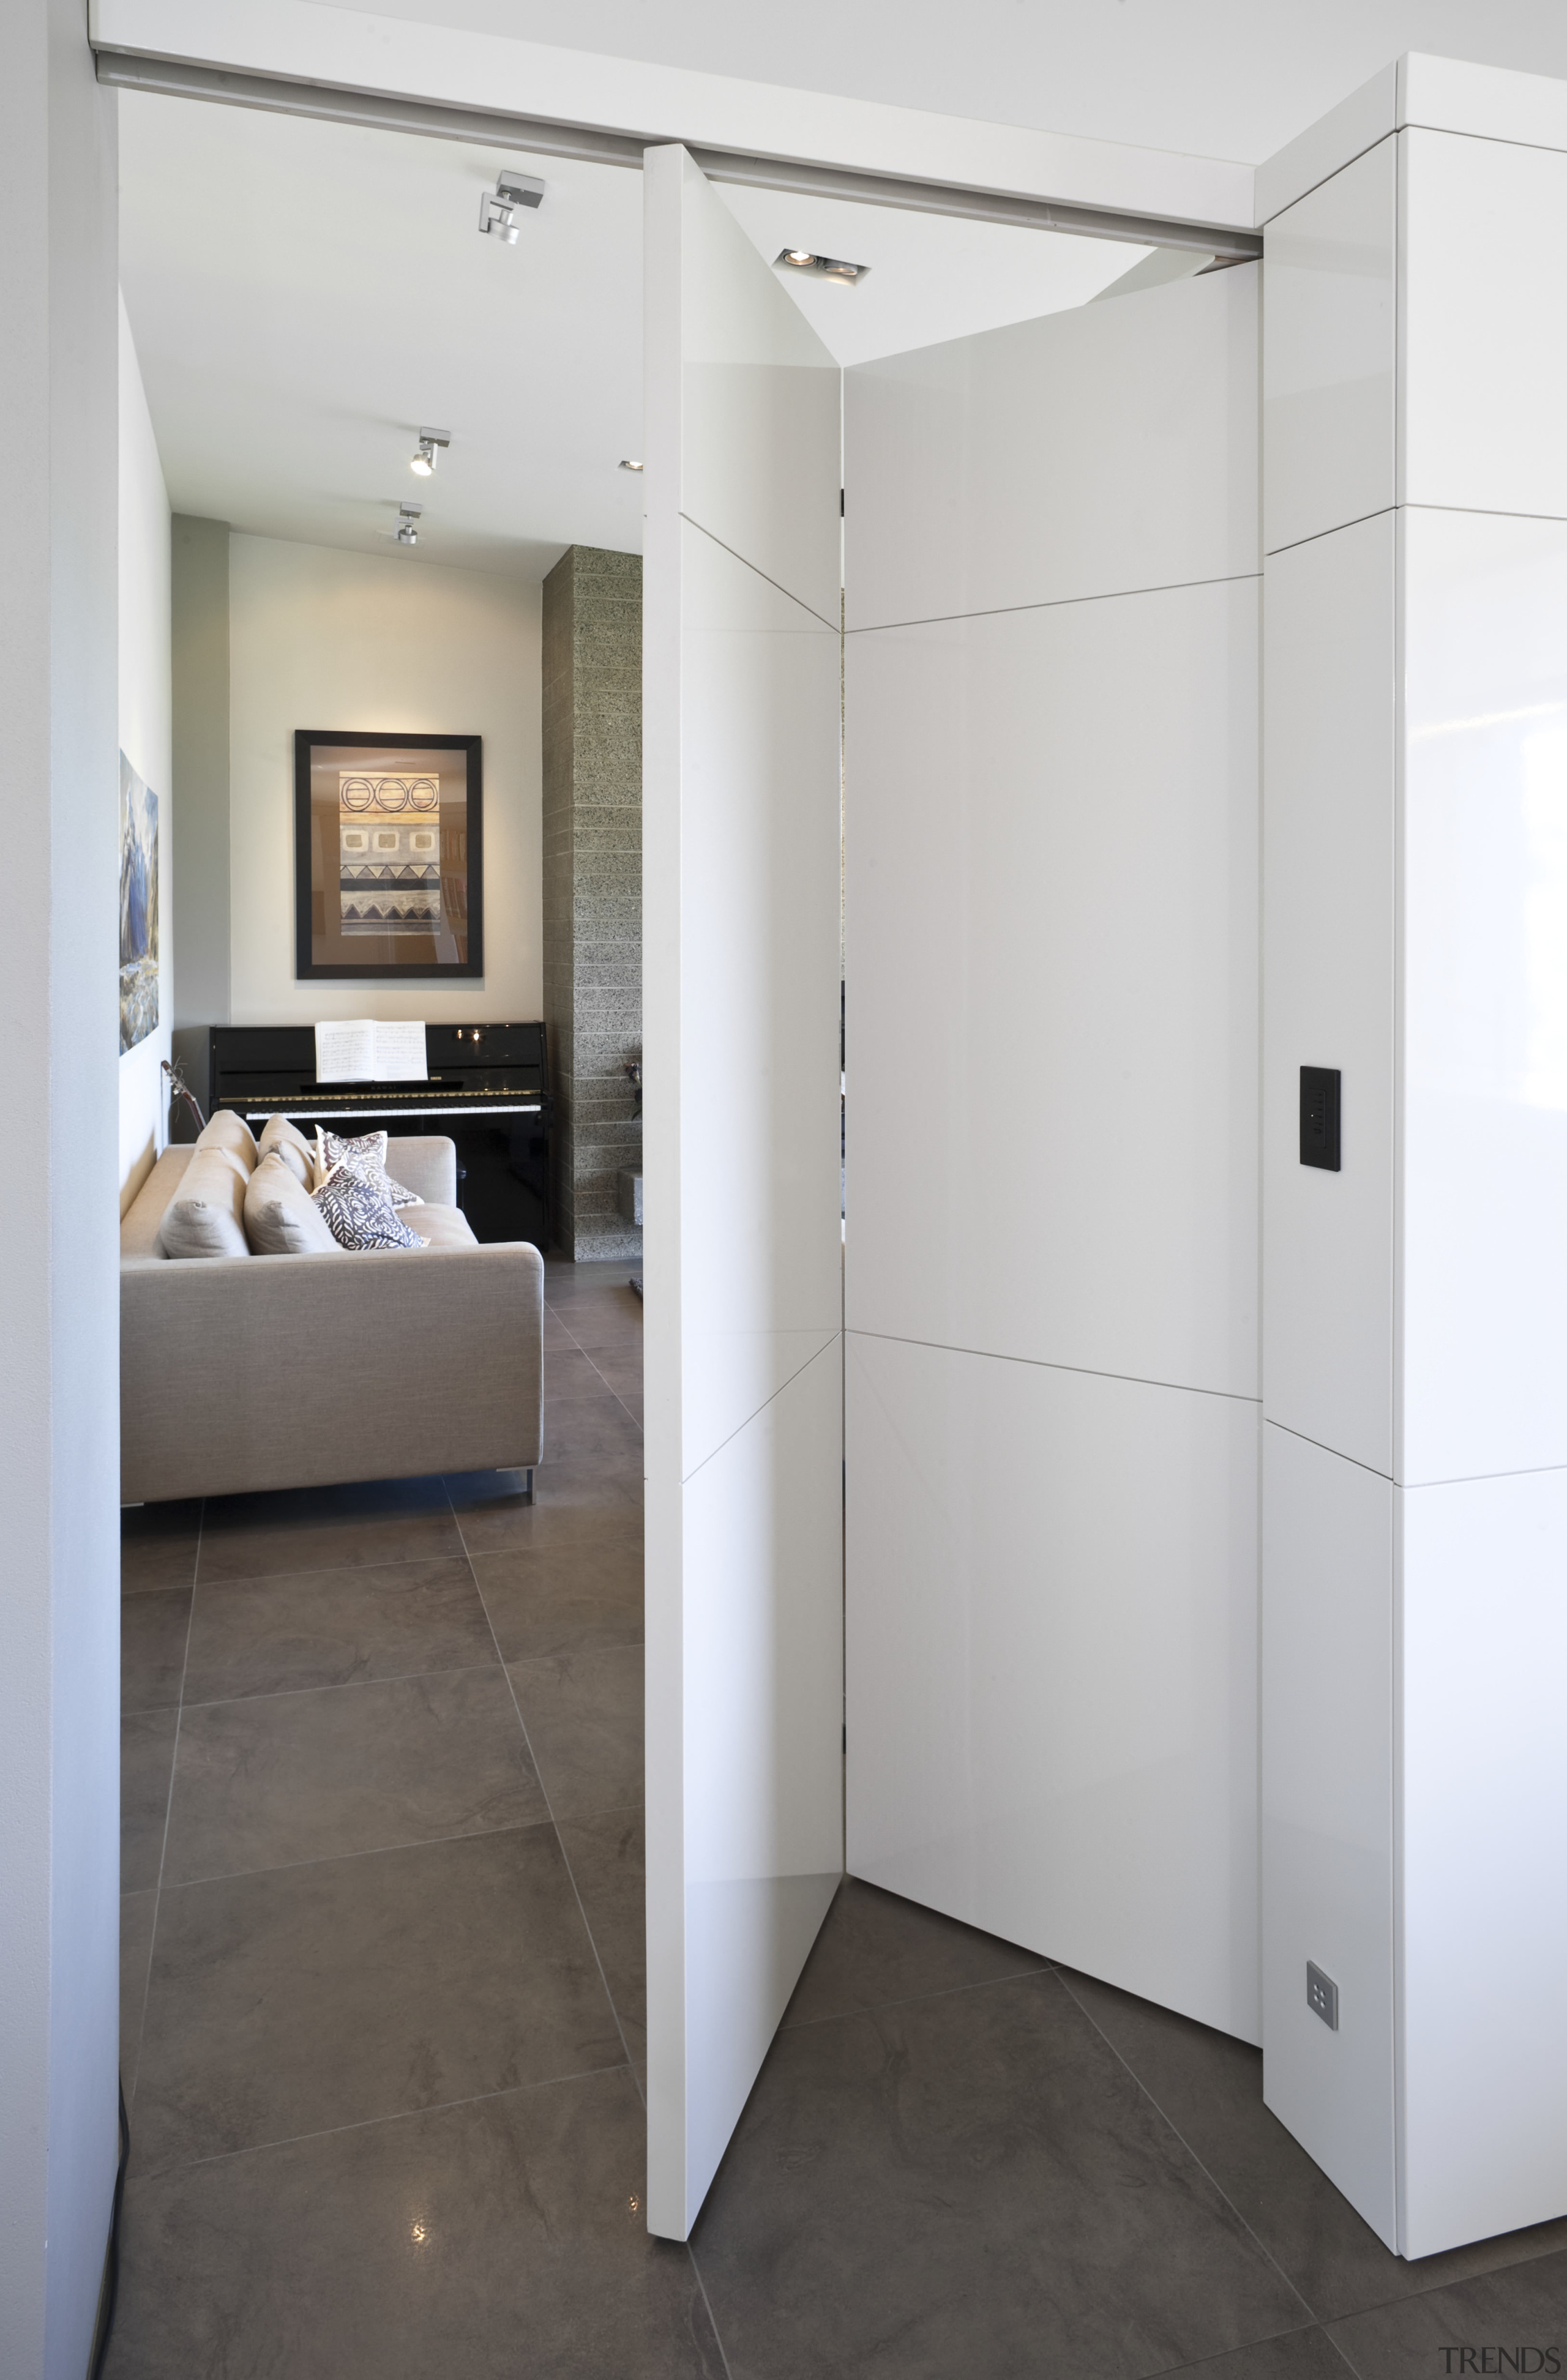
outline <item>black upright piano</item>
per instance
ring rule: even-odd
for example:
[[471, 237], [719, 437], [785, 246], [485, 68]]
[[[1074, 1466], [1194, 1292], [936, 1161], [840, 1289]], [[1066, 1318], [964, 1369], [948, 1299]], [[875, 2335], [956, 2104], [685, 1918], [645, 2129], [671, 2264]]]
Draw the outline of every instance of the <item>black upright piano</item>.
[[190, 1085], [209, 1115], [225, 1108], [240, 1113], [256, 1132], [273, 1115], [284, 1115], [309, 1135], [319, 1123], [336, 1132], [385, 1130], [393, 1136], [444, 1135], [456, 1144], [460, 1204], [479, 1241], [527, 1240], [547, 1251], [552, 1238], [550, 1136], [553, 1119], [543, 1023], [426, 1026], [427, 1080], [317, 1085], [313, 1026], [216, 1026], [209, 1028], [207, 1082]]

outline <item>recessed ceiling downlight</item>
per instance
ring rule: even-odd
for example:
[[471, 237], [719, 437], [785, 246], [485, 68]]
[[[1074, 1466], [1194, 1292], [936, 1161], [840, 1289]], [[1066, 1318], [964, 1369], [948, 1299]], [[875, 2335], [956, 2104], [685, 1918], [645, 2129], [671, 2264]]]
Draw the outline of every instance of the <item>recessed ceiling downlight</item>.
[[643, 461], [627, 458], [623, 458], [617, 467], [623, 470], [637, 473], [642, 472], [644, 468]]
[[785, 248], [775, 260], [776, 267], [807, 273], [847, 285], [853, 285], [867, 275], [869, 266], [798, 249]]

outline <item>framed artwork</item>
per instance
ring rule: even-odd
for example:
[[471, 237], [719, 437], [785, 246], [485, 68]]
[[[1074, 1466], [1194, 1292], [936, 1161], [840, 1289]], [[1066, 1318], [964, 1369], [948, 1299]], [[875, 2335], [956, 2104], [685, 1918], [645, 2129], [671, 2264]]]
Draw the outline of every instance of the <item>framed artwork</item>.
[[482, 782], [480, 736], [396, 735], [300, 730], [296, 733], [296, 979], [419, 980], [482, 976]]
[[135, 1047], [159, 1026], [159, 850], [158, 799], [139, 776], [122, 751], [119, 756], [120, 781], [119, 976], [119, 1048], [122, 1054]]

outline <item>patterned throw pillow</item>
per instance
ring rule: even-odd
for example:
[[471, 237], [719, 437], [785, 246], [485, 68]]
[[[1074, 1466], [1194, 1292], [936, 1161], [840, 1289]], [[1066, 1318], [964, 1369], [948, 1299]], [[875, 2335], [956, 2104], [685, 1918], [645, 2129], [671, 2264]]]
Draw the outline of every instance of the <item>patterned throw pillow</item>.
[[324, 1184], [335, 1167], [343, 1166], [383, 1190], [392, 1207], [401, 1207], [424, 1204], [421, 1197], [391, 1179], [384, 1169], [389, 1137], [384, 1130], [356, 1137], [340, 1136], [317, 1126], [315, 1163], [317, 1185]]
[[312, 1203], [320, 1211], [339, 1245], [350, 1251], [426, 1247], [430, 1243], [410, 1231], [397, 1217], [383, 1187], [339, 1164], [314, 1193]]

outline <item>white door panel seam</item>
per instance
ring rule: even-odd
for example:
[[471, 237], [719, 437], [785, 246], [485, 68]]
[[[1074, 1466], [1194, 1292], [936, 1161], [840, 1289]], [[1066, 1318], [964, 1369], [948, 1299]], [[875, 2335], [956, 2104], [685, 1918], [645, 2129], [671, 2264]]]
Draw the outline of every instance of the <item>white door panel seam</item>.
[[889, 1343], [929, 1348], [936, 1352], [971, 1356], [987, 1361], [1016, 1364], [1031, 1368], [1069, 1374], [1086, 1378], [1121, 1380], [1134, 1385], [1179, 1393], [1217, 1397], [1226, 1401], [1260, 1407], [1263, 1400], [1258, 1396], [1187, 1382], [1159, 1379], [1148, 1376], [1058, 1362], [1051, 1358], [1016, 1355], [1009, 1352], [866, 1329], [846, 1324], [844, 1336]]
[[841, 1329], [833, 1328], [821, 1345], [792, 1373], [759, 1405], [755, 1407], [688, 1472], [681, 1474], [681, 1486], [689, 1485], [729, 1445], [746, 1430], [816, 1364], [831, 1354], [845, 1334]]
[[1265, 553], [1266, 561], [1310, 545], [1403, 509], [1398, 504], [1390, 504], [1334, 523], [1303, 537], [1267, 548]]
[[1497, 507], [1466, 506], [1433, 504], [1403, 499], [1393, 508], [1402, 513], [1418, 513], [1492, 519], [1512, 519], [1560, 525], [1567, 520], [1567, 513], [1524, 511]]
[[1392, 1486], [1399, 1484], [1391, 1471], [1383, 1471], [1347, 1453], [1342, 1449], [1309, 1436], [1277, 1419], [1267, 1412], [1266, 1394], [1263, 1400], [1263, 1417], [1268, 1427], [1280, 1430], [1305, 1444], [1315, 1446], [1320, 1451]]
[[678, 516], [689, 527], [769, 585], [833, 634], [838, 634], [840, 625], [837, 621], [829, 619], [805, 600], [716, 535], [690, 515], [683, 512]]
[[1188, 580], [1171, 581], [1046, 599], [1031, 603], [982, 607], [974, 610], [912, 618], [863, 623], [845, 628], [845, 637], [856, 638], [915, 627], [942, 625], [960, 622], [1069, 609], [1085, 604], [1133, 600], [1150, 595], [1182, 592], [1199, 588], [1245, 584], [1264, 577], [1260, 569]]

